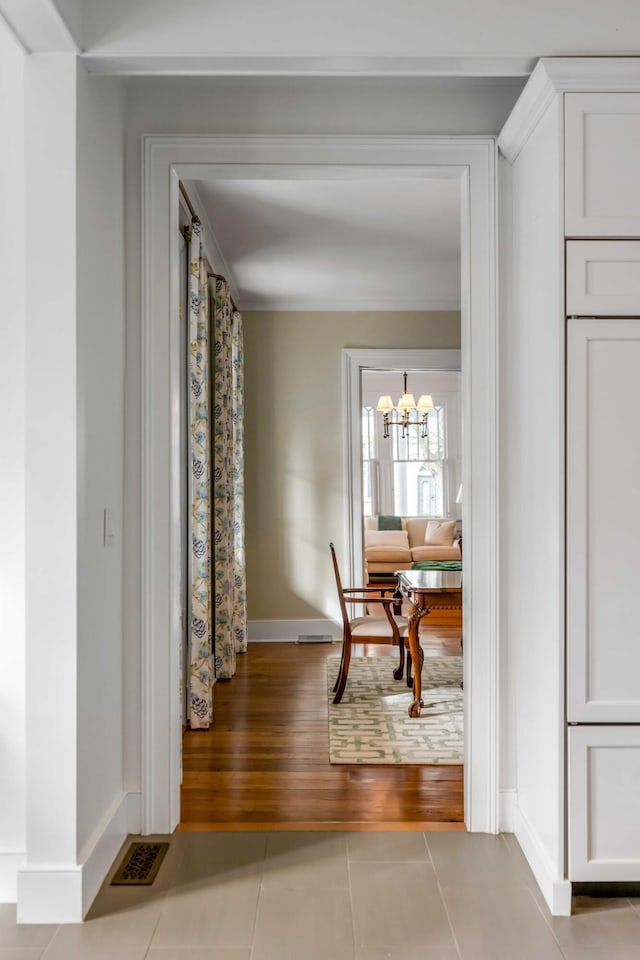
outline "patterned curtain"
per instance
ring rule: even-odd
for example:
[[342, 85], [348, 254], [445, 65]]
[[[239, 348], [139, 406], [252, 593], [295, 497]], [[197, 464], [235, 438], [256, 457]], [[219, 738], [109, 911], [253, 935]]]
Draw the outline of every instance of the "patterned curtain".
[[212, 610], [210, 557], [211, 553], [210, 412], [210, 380], [209, 357], [210, 325], [207, 269], [203, 254], [201, 239], [201, 223], [194, 222], [191, 229], [189, 253], [189, 332], [191, 465], [191, 616], [189, 636], [189, 688], [188, 719], [192, 729], [201, 729], [210, 727], [213, 714], [213, 685], [215, 681], [212, 659]]
[[216, 278], [214, 305], [214, 345], [213, 349], [214, 387], [214, 566], [215, 602], [214, 657], [216, 679], [230, 679], [236, 672], [236, 654], [247, 651], [246, 581], [244, 543], [243, 380], [243, 348], [241, 315], [232, 309], [229, 287], [224, 279]]

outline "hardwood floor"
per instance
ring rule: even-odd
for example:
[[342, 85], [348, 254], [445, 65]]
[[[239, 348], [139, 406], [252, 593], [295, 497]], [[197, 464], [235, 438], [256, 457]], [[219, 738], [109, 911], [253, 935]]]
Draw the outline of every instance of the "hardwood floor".
[[[183, 740], [183, 776], [180, 830], [321, 829], [463, 829], [463, 766], [421, 766], [331, 765], [328, 760], [328, 714], [325, 658], [340, 654], [340, 644], [304, 645], [285, 643], [252, 643], [248, 654], [240, 658], [235, 679], [215, 684], [214, 723], [209, 731], [186, 731]], [[425, 656], [460, 655], [460, 626], [433, 625], [423, 631]], [[354, 647], [354, 655], [398, 657], [395, 647]]]

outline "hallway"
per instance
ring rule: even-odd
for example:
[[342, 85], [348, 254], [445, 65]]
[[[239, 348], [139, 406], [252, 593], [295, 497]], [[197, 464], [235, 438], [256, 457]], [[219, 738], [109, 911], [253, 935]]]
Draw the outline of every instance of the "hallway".
[[513, 835], [493, 836], [455, 832], [363, 832], [317, 833], [214, 832], [173, 834], [169, 850], [152, 887], [109, 887], [106, 881], [85, 924], [61, 926], [15, 926], [15, 906], [0, 906], [0, 957], [10, 960], [230, 960], [637, 960], [640, 937], [640, 900], [576, 900], [572, 918], [551, 918]]

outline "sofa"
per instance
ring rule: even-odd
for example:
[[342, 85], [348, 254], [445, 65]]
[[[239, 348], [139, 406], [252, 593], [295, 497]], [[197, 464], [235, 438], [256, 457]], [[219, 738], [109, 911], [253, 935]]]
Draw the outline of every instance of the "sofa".
[[400, 529], [379, 529], [379, 517], [369, 517], [364, 519], [364, 549], [366, 573], [369, 582], [379, 580], [393, 576], [394, 571], [401, 569], [411, 569], [414, 563], [420, 561], [462, 560], [460, 527], [459, 522], [452, 520], [437, 520], [425, 517], [398, 517]]

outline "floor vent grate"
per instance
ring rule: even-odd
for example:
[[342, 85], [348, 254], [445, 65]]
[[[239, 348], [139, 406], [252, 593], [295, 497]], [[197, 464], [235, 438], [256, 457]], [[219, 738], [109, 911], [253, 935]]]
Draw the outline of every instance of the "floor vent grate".
[[169, 842], [133, 842], [129, 847], [111, 882], [111, 885], [151, 885], [157, 874], [169, 846]]

